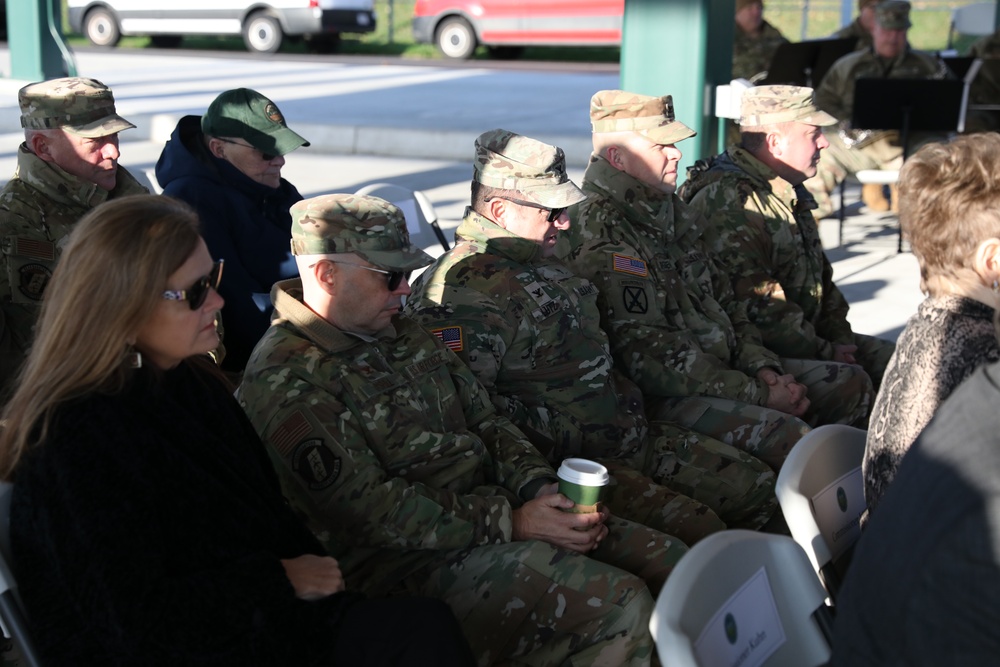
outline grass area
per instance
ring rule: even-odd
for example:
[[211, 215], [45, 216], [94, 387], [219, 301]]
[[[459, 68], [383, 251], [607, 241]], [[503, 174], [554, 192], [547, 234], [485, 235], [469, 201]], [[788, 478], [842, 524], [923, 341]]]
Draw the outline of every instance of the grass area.
[[[840, 12], [840, 2], [833, 0], [812, 0], [808, 5], [808, 11], [805, 18], [806, 32], [802, 36], [804, 2], [800, 0], [765, 0], [765, 18], [779, 29], [789, 40], [814, 39], [828, 36], [841, 27]], [[932, 51], [944, 49], [947, 45], [952, 9], [982, 0], [923, 1], [915, 0], [911, 12], [911, 20], [913, 25], [908, 34], [909, 41], [915, 48]], [[962, 37], [954, 45], [961, 50], [967, 49], [976, 38]]]
[[[371, 33], [345, 36], [340, 45], [339, 53], [363, 55], [385, 55], [424, 60], [433, 60], [442, 58], [432, 44], [413, 44], [411, 22], [414, 0], [376, 0], [377, 29]], [[766, 0], [765, 17], [792, 41], [826, 37], [840, 27], [840, 0], [811, 0], [803, 18], [804, 0]], [[939, 50], [947, 46], [951, 10], [978, 0], [924, 1], [916, 0], [911, 16], [914, 24], [909, 33], [910, 42], [916, 49]], [[527, 47], [521, 57], [530, 60], [555, 60], [577, 62], [619, 62], [619, 48], [545, 47]], [[244, 51], [245, 47], [240, 37], [185, 36], [180, 48]], [[121, 40], [120, 48], [142, 48], [150, 45], [147, 37], [128, 37]], [[307, 45], [301, 40], [287, 40], [280, 51], [290, 53], [306, 53]], [[976, 38], [960, 37], [954, 46], [964, 51]], [[88, 45], [87, 39], [79, 35], [68, 35], [70, 45]], [[490, 55], [485, 47], [478, 47], [474, 59], [487, 59]]]

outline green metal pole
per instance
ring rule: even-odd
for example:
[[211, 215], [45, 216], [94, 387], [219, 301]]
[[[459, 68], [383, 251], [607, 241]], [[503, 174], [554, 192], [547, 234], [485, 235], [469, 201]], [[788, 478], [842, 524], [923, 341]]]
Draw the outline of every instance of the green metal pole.
[[17, 0], [7, 3], [8, 21], [8, 42], [11, 60], [11, 78], [32, 81], [36, 81], [76, 74], [75, 62], [71, 53], [62, 38], [61, 25], [61, 0]]
[[731, 76], [732, 48], [734, 33], [735, 0], [626, 0], [623, 22], [623, 36], [621, 54], [621, 85], [624, 90], [651, 95], [672, 94], [677, 118], [697, 132], [697, 136], [682, 143], [679, 147], [684, 154], [680, 166], [680, 174], [698, 159], [716, 153], [720, 144], [720, 124], [715, 116], [715, 86], [729, 83]]

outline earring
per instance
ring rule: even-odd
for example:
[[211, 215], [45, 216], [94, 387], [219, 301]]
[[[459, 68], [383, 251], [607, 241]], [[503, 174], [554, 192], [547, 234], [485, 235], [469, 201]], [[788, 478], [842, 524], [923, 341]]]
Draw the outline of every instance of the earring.
[[993, 292], [996, 294], [1000, 294], [1000, 279], [995, 278], [993, 281], [992, 286]]
[[126, 353], [125, 358], [125, 364], [127, 368], [137, 369], [142, 367], [142, 357], [141, 352], [130, 347]]

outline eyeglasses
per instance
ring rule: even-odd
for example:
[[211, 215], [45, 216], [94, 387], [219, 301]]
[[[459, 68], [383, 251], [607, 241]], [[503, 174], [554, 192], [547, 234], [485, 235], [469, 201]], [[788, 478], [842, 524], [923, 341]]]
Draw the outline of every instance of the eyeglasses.
[[485, 200], [488, 201], [499, 198], [520, 205], [537, 209], [548, 210], [547, 222], [554, 223], [567, 209], [567, 207], [553, 208], [549, 208], [532, 202], [528, 202], [520, 200], [503, 197], [492, 197]]
[[162, 298], [167, 300], [182, 301], [187, 300], [191, 310], [197, 310], [205, 303], [210, 289], [217, 289], [221, 280], [224, 259], [214, 263], [209, 274], [201, 277], [189, 288], [185, 290], [167, 290], [162, 293]]
[[219, 137], [213, 137], [222, 142], [252, 149], [259, 154], [263, 161], [268, 162], [272, 161], [278, 157], [277, 155], [266, 153], [250, 145], [235, 141]]
[[387, 287], [390, 292], [395, 291], [399, 286], [404, 278], [409, 279], [411, 272], [395, 271], [384, 270], [372, 267], [367, 267], [362, 265], [341, 261], [326, 259], [326, 261], [337, 264], [352, 266], [366, 270], [387, 275]]

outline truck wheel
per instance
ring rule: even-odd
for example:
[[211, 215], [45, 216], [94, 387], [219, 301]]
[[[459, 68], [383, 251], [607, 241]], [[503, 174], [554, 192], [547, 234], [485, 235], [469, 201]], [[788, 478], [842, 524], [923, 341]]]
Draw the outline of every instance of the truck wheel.
[[243, 29], [243, 38], [247, 49], [252, 52], [263, 53], [274, 53], [280, 48], [284, 36], [280, 24], [276, 18], [267, 14], [259, 12], [250, 16], [245, 23]]
[[445, 57], [453, 59], [467, 59], [472, 56], [477, 46], [477, 41], [475, 33], [470, 24], [464, 19], [457, 17], [450, 17], [442, 22], [436, 33], [436, 44], [438, 49]]
[[113, 47], [119, 42], [121, 35], [117, 22], [111, 12], [103, 8], [96, 8], [87, 13], [83, 26], [85, 35], [92, 44], [99, 47]]

